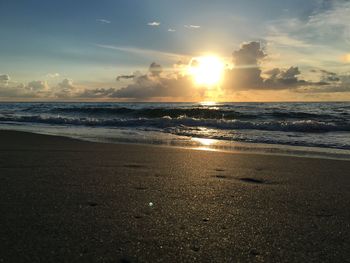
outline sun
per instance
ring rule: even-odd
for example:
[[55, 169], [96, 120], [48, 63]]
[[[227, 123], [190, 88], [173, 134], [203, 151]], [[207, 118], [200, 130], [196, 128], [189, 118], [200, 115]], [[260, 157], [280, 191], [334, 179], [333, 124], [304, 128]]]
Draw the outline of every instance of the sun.
[[219, 57], [215, 56], [203, 56], [199, 57], [196, 57], [191, 60], [188, 67], [188, 74], [192, 76], [196, 84], [205, 86], [210, 87], [218, 85], [222, 78], [223, 73], [224, 69], [224, 63]]

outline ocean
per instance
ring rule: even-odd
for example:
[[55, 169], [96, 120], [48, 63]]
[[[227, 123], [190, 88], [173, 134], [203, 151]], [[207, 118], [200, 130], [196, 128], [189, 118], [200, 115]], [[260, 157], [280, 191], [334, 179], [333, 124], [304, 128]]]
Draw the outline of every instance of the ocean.
[[92, 141], [116, 143], [136, 143], [166, 145], [211, 150], [244, 151], [282, 154], [303, 155], [348, 159], [350, 155], [350, 102], [316, 103], [99, 103], [5, 103], [0, 103], [0, 129], [27, 131], [45, 134], [58, 135]]

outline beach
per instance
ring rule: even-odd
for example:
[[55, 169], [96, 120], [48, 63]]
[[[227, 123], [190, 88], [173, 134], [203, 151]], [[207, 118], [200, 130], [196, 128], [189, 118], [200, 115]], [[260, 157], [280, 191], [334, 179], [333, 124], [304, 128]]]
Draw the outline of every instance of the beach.
[[348, 262], [350, 258], [350, 161], [257, 154], [209, 151], [147, 145], [95, 143], [60, 137], [12, 131], [0, 131], [0, 262]]

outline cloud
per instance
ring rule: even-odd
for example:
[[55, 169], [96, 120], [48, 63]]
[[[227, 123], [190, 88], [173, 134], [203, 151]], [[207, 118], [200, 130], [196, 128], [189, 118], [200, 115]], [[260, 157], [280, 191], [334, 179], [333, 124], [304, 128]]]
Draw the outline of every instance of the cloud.
[[113, 88], [106, 89], [104, 88], [99, 88], [95, 89], [85, 89], [81, 94], [80, 92], [79, 97], [84, 98], [90, 98], [88, 99], [95, 98], [107, 98], [111, 96], [115, 91], [115, 89]]
[[313, 14], [305, 25], [302, 29], [307, 31], [310, 35], [311, 39], [315, 40], [324, 41], [325, 39], [329, 41], [334, 41], [338, 40], [343, 42], [350, 43], [350, 2], [348, 1], [338, 1], [334, 0], [328, 2], [332, 2], [329, 9], [322, 12]]
[[74, 85], [72, 80], [70, 79], [65, 79], [58, 83], [57, 85], [53, 92], [55, 97], [62, 98], [66, 98], [75, 97], [79, 92], [79, 88]]
[[295, 90], [300, 93], [335, 93], [350, 92], [350, 74], [336, 74], [336, 73], [324, 70], [312, 70], [312, 72], [321, 74], [321, 80], [323, 84], [324, 85], [316, 85], [315, 87], [309, 86], [308, 86]]
[[52, 79], [60, 77], [60, 74], [58, 73], [49, 73], [45, 76]]
[[157, 27], [160, 26], [161, 23], [156, 21], [151, 22], [147, 23], [148, 27], [149, 26]]
[[104, 24], [110, 24], [111, 22], [111, 21], [104, 19], [96, 19], [97, 22]]
[[271, 87], [272, 88], [278, 88], [283, 89], [288, 88], [288, 89], [292, 88], [296, 86], [305, 85], [310, 85], [311, 83], [304, 80], [299, 80], [298, 77], [301, 73], [298, 67], [295, 67], [291, 66], [291, 67], [287, 69], [283, 69], [275, 68], [269, 71], [264, 72], [269, 77], [264, 80], [264, 84], [263, 86], [267, 88]]
[[69, 79], [64, 79], [62, 82], [58, 83], [58, 87], [62, 90], [70, 90], [74, 88], [73, 83], [73, 81]]
[[114, 50], [118, 51], [125, 52], [137, 55], [150, 57], [150, 58], [154, 59], [155, 58], [165, 58], [175, 60], [177, 61], [183, 58], [187, 58], [190, 56], [188, 55], [175, 53], [167, 52], [156, 50], [140, 48], [136, 47], [132, 47], [116, 46], [110, 45], [96, 44], [96, 46], [101, 48]]
[[143, 76], [136, 78], [133, 83], [125, 87], [115, 91], [108, 96], [110, 97], [119, 98], [138, 99], [165, 98], [163, 97], [172, 98], [184, 98], [188, 99], [192, 98], [196, 99], [203, 96], [206, 90], [202, 89], [194, 89], [192, 81], [189, 77], [179, 76], [176, 78], [170, 78], [160, 77], [152, 78], [146, 75]]
[[132, 83], [120, 89], [111, 88], [107, 89], [102, 88], [86, 90], [81, 94], [82, 97], [93, 98], [103, 98], [101, 97], [139, 100], [166, 98], [182, 98], [187, 100], [191, 98], [195, 99], [203, 97], [205, 90], [204, 88], [200, 88], [194, 87], [192, 79], [188, 76], [184, 76], [176, 72], [169, 75], [165, 75], [161, 66], [154, 62], [149, 67], [147, 74], [142, 74], [136, 73], [132, 75], [122, 75], [117, 77], [117, 79], [132, 79]]
[[36, 81], [32, 81], [27, 84], [27, 86], [25, 86], [26, 89], [32, 92], [39, 93], [39, 92], [48, 91], [49, 89], [49, 87], [46, 81], [43, 81], [40, 80]]
[[262, 59], [267, 56], [264, 52], [261, 46], [260, 42], [251, 41], [253, 42], [243, 43], [241, 46], [239, 50], [233, 52], [233, 61], [235, 65], [239, 67], [240, 66], [247, 67], [251, 66], [256, 67], [260, 61]]
[[314, 46], [310, 44], [305, 42], [302, 40], [293, 38], [287, 34], [279, 32], [271, 32], [269, 36], [266, 37], [266, 39], [270, 42], [279, 45], [280, 47], [284, 47], [303, 48], [308, 48]]
[[321, 79], [323, 80], [321, 81], [328, 82], [335, 82], [340, 81], [340, 78], [336, 73], [324, 70], [320, 70], [320, 71], [322, 75]]
[[135, 77], [134, 73], [133, 75], [121, 75], [116, 78], [117, 81], [119, 81], [123, 79], [133, 79]]
[[224, 78], [224, 83], [223, 87], [227, 90], [236, 90], [251, 89], [258, 88], [263, 86], [263, 80], [261, 76], [261, 70], [259, 67], [260, 60], [267, 56], [262, 49], [260, 43], [252, 41], [254, 42], [244, 43], [242, 44], [239, 50], [233, 52], [233, 60], [234, 68], [231, 70], [226, 70]]
[[296, 90], [296, 92], [301, 93], [337, 93], [350, 92], [350, 86], [328, 86], [326, 87], [318, 87], [320, 88], [307, 87], [301, 88]]
[[176, 30], [172, 28], [170, 28], [169, 27], [168, 32], [176, 32]]
[[[303, 79], [303, 75], [298, 66], [281, 67], [277, 67], [262, 71], [263, 64], [268, 58], [266, 51], [260, 42], [253, 41], [251, 42], [243, 43], [240, 48], [232, 53], [232, 61], [235, 66], [231, 69], [227, 68], [225, 71], [221, 88], [223, 96], [227, 97], [231, 94], [241, 91], [264, 90], [265, 92], [269, 91], [285, 90], [294, 91], [300, 93], [305, 91], [310, 93], [323, 92], [347, 92], [348, 88], [343, 80], [341, 85], [341, 77], [333, 72], [324, 70], [313, 70], [313, 73], [318, 75], [318, 81], [312, 81]], [[145, 75], [138, 72], [128, 75], [121, 75], [117, 77], [118, 81], [125, 79], [130, 80], [131, 83], [119, 89], [113, 88], [102, 88], [85, 91], [82, 95], [91, 98], [117, 98], [124, 99], [143, 100], [165, 98], [184, 98], [185, 100], [198, 99], [203, 99], [207, 94], [208, 90], [204, 88], [199, 88], [194, 85], [191, 76], [180, 74], [187, 65], [181, 62], [175, 63], [173, 70], [164, 72], [161, 66], [154, 62], [150, 66], [148, 71]]]
[[32, 98], [33, 99], [40, 98], [44, 99], [65, 98], [77, 98], [82, 91], [81, 87], [74, 85], [72, 80], [68, 79], [64, 79], [55, 86], [51, 86], [45, 81], [41, 80], [37, 80], [31, 81], [26, 84], [22, 83], [16, 84], [12, 83], [12, 85], [6, 85], [4, 86], [0, 85], [0, 98], [23, 98], [28, 99]]
[[[333, 93], [337, 93], [350, 92], [350, 72], [337, 73], [331, 70], [326, 70], [322, 68], [314, 68], [305, 72], [297, 66], [275, 67], [266, 67], [266, 63], [269, 59], [266, 49], [260, 42], [253, 41], [244, 43], [232, 53], [232, 68], [227, 67], [223, 75], [222, 85], [218, 88], [208, 89], [194, 84], [193, 77], [187, 73], [188, 63], [193, 60], [187, 58], [175, 61], [172, 69], [166, 68], [155, 62], [151, 63], [146, 73], [136, 72], [132, 74], [124, 74], [115, 78], [119, 83], [118, 88], [114, 87], [113, 83], [106, 83], [107, 87], [100, 84], [87, 87], [75, 84], [71, 79], [64, 79], [54, 86], [50, 87], [46, 81], [39, 80], [31, 81], [26, 84], [19, 84], [10, 80], [9, 75], [5, 74], [0, 75], [0, 98], [38, 98], [53, 99], [57, 98], [70, 99], [91, 99], [98, 98], [128, 100], [162, 100], [195, 101], [207, 99], [213, 94], [220, 99], [230, 99], [232, 94], [251, 94], [253, 99], [254, 94], [273, 94], [273, 91], [280, 91], [285, 90], [290, 96], [294, 91], [295, 96], [320, 93], [325, 94], [320, 96], [329, 96]], [[114, 50], [152, 55], [169, 55], [168, 53], [134, 48], [127, 48], [111, 46], [105, 47]], [[46, 76], [59, 77], [59, 73], [51, 73]], [[171, 54], [172, 58], [175, 59], [175, 55]], [[312, 77], [309, 81], [306, 76]], [[278, 96], [283, 93], [274, 93]]]
[[138, 76], [133, 78], [133, 83], [125, 87], [115, 91], [108, 96], [112, 97], [125, 98], [138, 99], [142, 99], [162, 97], [185, 97], [189, 95], [188, 89], [192, 88], [192, 83], [190, 83], [189, 79], [178, 76], [174, 78], [169, 78], [161, 76], [162, 72], [162, 68], [158, 63], [153, 62], [149, 67], [148, 74]]
[[9, 85], [1, 86], [0, 84], [0, 97], [5, 98], [44, 98], [49, 97], [50, 93], [50, 88], [46, 81], [36, 80], [38, 81], [31, 81], [27, 84], [26, 85], [22, 83], [14, 85]]
[[159, 77], [162, 72], [163, 71], [161, 66], [155, 62], [153, 62], [149, 67], [149, 71], [150, 75], [155, 77]]
[[4, 74], [0, 75], [0, 84], [8, 84], [8, 83], [10, 80], [10, 76], [7, 74]]
[[292, 18], [276, 20], [272, 22], [269, 26], [270, 33], [274, 36], [282, 36], [289, 39], [284, 44], [289, 45], [293, 45], [300, 43], [301, 47], [314, 46], [315, 44], [320, 46], [324, 45], [334, 47], [334, 45], [350, 44], [350, 1], [336, 0], [326, 0], [329, 4], [326, 8], [322, 8], [322, 6], [315, 10], [311, 15], [306, 18], [298, 19], [300, 18]]
[[297, 89], [300, 87], [319, 87], [329, 85], [329, 81], [333, 81], [331, 77], [325, 78], [321, 78], [317, 81], [313, 81], [301, 79], [300, 80], [298, 76], [302, 74], [298, 67], [292, 67], [285, 69], [280, 69], [278, 68], [265, 72], [265, 74], [270, 76], [264, 80], [264, 85], [266, 90], [270, 88], [275, 89]]
[[25, 97], [25, 90], [23, 89], [23, 85], [19, 85], [17, 86], [10, 87], [6, 86], [0, 86], [0, 98], [12, 98], [21, 97]]
[[[350, 38], [350, 1], [346, 0], [326, 0], [322, 1], [315, 1], [319, 3], [317, 8], [307, 16], [300, 17], [286, 18], [271, 21], [266, 25], [267, 31], [264, 35], [269, 44], [269, 49], [275, 53], [284, 56], [285, 60], [294, 61], [305, 66], [321, 67], [346, 68], [347, 64], [346, 54], [349, 52]], [[273, 63], [280, 63], [277, 59]]]
[[[265, 71], [262, 75], [261, 65], [262, 61], [267, 57], [267, 55], [261, 46], [260, 42], [251, 42], [242, 44], [239, 50], [233, 52], [233, 61], [234, 65], [233, 69], [226, 70], [224, 80], [223, 88], [229, 92], [243, 90], [272, 90], [295, 89], [304, 86], [324, 86], [328, 84], [327, 80], [323, 78], [317, 82], [307, 81], [299, 78], [301, 72], [297, 66], [291, 66], [287, 68], [275, 68]], [[328, 80], [330, 80], [330, 76], [328, 76]]]
[[30, 82], [26, 85], [24, 87], [26, 95], [30, 97], [30, 96], [37, 97], [45, 97], [50, 96], [50, 88], [47, 82], [45, 81], [38, 80], [36, 81], [32, 81]]
[[194, 25], [190, 24], [192, 25], [184, 25], [185, 28], [190, 29], [198, 29], [202, 27], [198, 25]]

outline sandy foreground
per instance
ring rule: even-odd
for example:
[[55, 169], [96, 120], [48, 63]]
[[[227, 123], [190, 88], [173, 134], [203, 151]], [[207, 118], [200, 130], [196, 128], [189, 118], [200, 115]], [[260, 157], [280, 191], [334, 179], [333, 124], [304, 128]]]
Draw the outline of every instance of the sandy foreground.
[[65, 138], [10, 131], [0, 131], [0, 262], [229, 262], [350, 262], [350, 161], [217, 152], [164, 147], [120, 144], [108, 144], [84, 142]]

